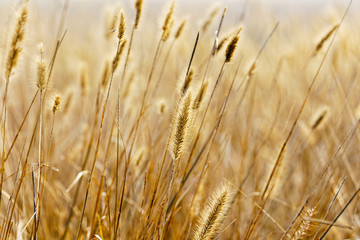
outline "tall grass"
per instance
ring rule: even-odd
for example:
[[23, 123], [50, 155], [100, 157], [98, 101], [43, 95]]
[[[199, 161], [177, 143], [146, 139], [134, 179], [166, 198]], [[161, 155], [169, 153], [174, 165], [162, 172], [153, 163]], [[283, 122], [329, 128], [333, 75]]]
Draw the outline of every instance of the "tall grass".
[[350, 1], [334, 15], [324, 11], [314, 16], [308, 13], [305, 22], [301, 22], [304, 16], [279, 16], [251, 2], [242, 5], [245, 10], [224, 6], [203, 6], [204, 15], [179, 1], [169, 1], [162, 14], [153, 14], [154, 2], [138, 0], [131, 2], [131, 8], [100, 4], [96, 14], [88, 15], [81, 13], [89, 3], [65, 0], [61, 13], [50, 2], [44, 13], [40, 2], [24, 1], [19, 5], [3, 4], [0, 13], [1, 26], [6, 22], [0, 42], [1, 155], [0, 204], [0, 239], [343, 239], [360, 239], [359, 194], [360, 190], [359, 133], [359, 39], [358, 16], [348, 10], [358, 11]]

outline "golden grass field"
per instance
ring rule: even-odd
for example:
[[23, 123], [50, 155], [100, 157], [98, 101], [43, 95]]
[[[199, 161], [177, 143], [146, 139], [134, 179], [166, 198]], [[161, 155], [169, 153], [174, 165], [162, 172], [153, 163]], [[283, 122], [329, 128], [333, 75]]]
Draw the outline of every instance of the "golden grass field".
[[260, 4], [245, 1], [235, 7], [205, 4], [197, 8], [170, 1], [157, 9], [151, 0], [122, 1], [105, 4], [80, 1], [55, 1], [51, 4], [32, 0], [1, 3], [0, 74], [1, 165], [0, 176], [0, 239], [292, 239], [360, 239], [360, 133], [358, 128], [360, 121], [360, 52], [359, 7], [348, 0], [313, 13], [278, 15]]

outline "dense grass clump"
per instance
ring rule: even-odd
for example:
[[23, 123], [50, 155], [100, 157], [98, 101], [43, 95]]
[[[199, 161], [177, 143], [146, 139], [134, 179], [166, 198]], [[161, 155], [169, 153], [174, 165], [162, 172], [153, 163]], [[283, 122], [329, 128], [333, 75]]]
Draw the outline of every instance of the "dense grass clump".
[[170, 1], [160, 15], [155, 2], [138, 0], [131, 2], [131, 9], [113, 3], [96, 5], [96, 14], [88, 11], [94, 2], [64, 0], [63, 7], [44, 1], [23, 1], [16, 5], [1, 2], [0, 19], [2, 34], [0, 41], [0, 137], [1, 154], [0, 183], [0, 239], [292, 239], [360, 239], [360, 170], [359, 128], [360, 35], [355, 6], [350, 2], [332, 13], [324, 11], [317, 15], [281, 16], [249, 1], [237, 8], [222, 6], [211, 8], [205, 16], [181, 2]]

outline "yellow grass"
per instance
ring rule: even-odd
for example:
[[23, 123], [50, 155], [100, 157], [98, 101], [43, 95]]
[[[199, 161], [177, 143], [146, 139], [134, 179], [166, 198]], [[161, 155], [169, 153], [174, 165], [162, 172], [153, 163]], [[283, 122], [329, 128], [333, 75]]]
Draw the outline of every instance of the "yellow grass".
[[[200, 3], [184, 4], [180, 1], [168, 1], [160, 14], [154, 1], [130, 1], [129, 8], [124, 2], [109, 4], [73, 0], [54, 3], [39, 1], [0, 3], [0, 98], [1, 104], [0, 239], [324, 239], [360, 239], [359, 189], [360, 185], [359, 110], [360, 51], [359, 8], [358, 4], [334, 5], [333, 9], [295, 15], [280, 15], [258, 4], [241, 2], [236, 7], [220, 4], [215, 7]], [[92, 14], [87, 9], [96, 9]]]

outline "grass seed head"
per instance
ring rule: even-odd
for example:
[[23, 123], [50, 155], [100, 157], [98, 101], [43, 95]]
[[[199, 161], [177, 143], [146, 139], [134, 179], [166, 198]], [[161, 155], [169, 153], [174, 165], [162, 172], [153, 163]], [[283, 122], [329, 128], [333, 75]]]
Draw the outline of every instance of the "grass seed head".
[[186, 94], [187, 90], [188, 90], [193, 78], [193, 69], [191, 69], [187, 75], [183, 84], [182, 89], [181, 87], [181, 92], [182, 96]]
[[232, 38], [230, 42], [227, 47], [225, 54], [225, 62], [230, 62], [232, 58], [234, 52], [235, 52], [239, 38], [239, 34], [241, 30], [241, 27], [235, 34]]
[[14, 33], [11, 42], [10, 46], [10, 50], [7, 56], [5, 74], [6, 79], [9, 79], [11, 74], [12, 70], [17, 64], [18, 57], [22, 49], [21, 46], [21, 42], [23, 41], [25, 32], [25, 26], [27, 19], [28, 14], [27, 5], [25, 4], [17, 21]]
[[206, 93], [206, 91], [208, 86], [208, 82], [206, 81], [201, 87], [194, 101], [193, 108], [195, 110], [197, 110], [199, 108], [202, 101]]
[[336, 24], [337, 25], [333, 26], [332, 30], [331, 28], [330, 30], [319, 42], [316, 46], [315, 51], [318, 52], [321, 50], [324, 44], [332, 35], [338, 27], [340, 25]]
[[53, 114], [55, 114], [57, 110], [58, 110], [60, 106], [61, 98], [60, 96], [56, 96], [54, 101], [53, 110], [52, 108]]
[[185, 20], [183, 20], [181, 24], [179, 26], [175, 34], [175, 39], [178, 39], [182, 34], [184, 29], [187, 22], [186, 18]]
[[192, 111], [191, 104], [192, 100], [191, 98], [191, 94], [189, 91], [189, 93], [183, 96], [179, 104], [178, 111], [177, 111], [174, 123], [175, 125], [175, 134], [173, 135], [171, 153], [174, 160], [180, 159], [181, 156], [184, 152], [188, 143], [188, 136], [190, 132], [192, 115]]
[[209, 27], [213, 21], [215, 17], [220, 10], [220, 7], [218, 7], [214, 8], [210, 13], [209, 16], [205, 22], [203, 24], [201, 28], [201, 30], [202, 32], [206, 32]]
[[312, 122], [311, 125], [312, 130], [318, 129], [322, 127], [328, 118], [329, 113], [329, 109], [324, 107], [325, 108], [320, 109], [315, 115], [315, 117]]
[[118, 38], [120, 42], [123, 38], [124, 38], [126, 26], [125, 28], [125, 18], [124, 13], [125, 12], [121, 11], [120, 16], [120, 21], [119, 25]]
[[163, 40], [161, 41], [166, 41], [170, 35], [172, 26], [174, 22], [173, 17], [175, 5], [175, 1], [173, 1], [167, 14], [164, 21], [162, 28], [163, 31], [161, 39]]
[[135, 4], [136, 14], [135, 22], [134, 26], [136, 30], [137, 29], [140, 22], [141, 15], [142, 11], [143, 0], [136, 0]]
[[46, 65], [42, 58], [38, 61], [37, 68], [37, 86], [40, 90], [44, 90], [46, 86]]
[[229, 184], [225, 184], [217, 190], [209, 200], [207, 204], [201, 213], [199, 218], [198, 223], [195, 229], [193, 237], [194, 240], [204, 240], [215, 239], [218, 234], [227, 215], [229, 211], [234, 200], [235, 192]]
[[88, 90], [88, 85], [89, 79], [88, 70], [86, 65], [84, 65], [81, 70], [80, 81], [82, 95], [86, 95]]

